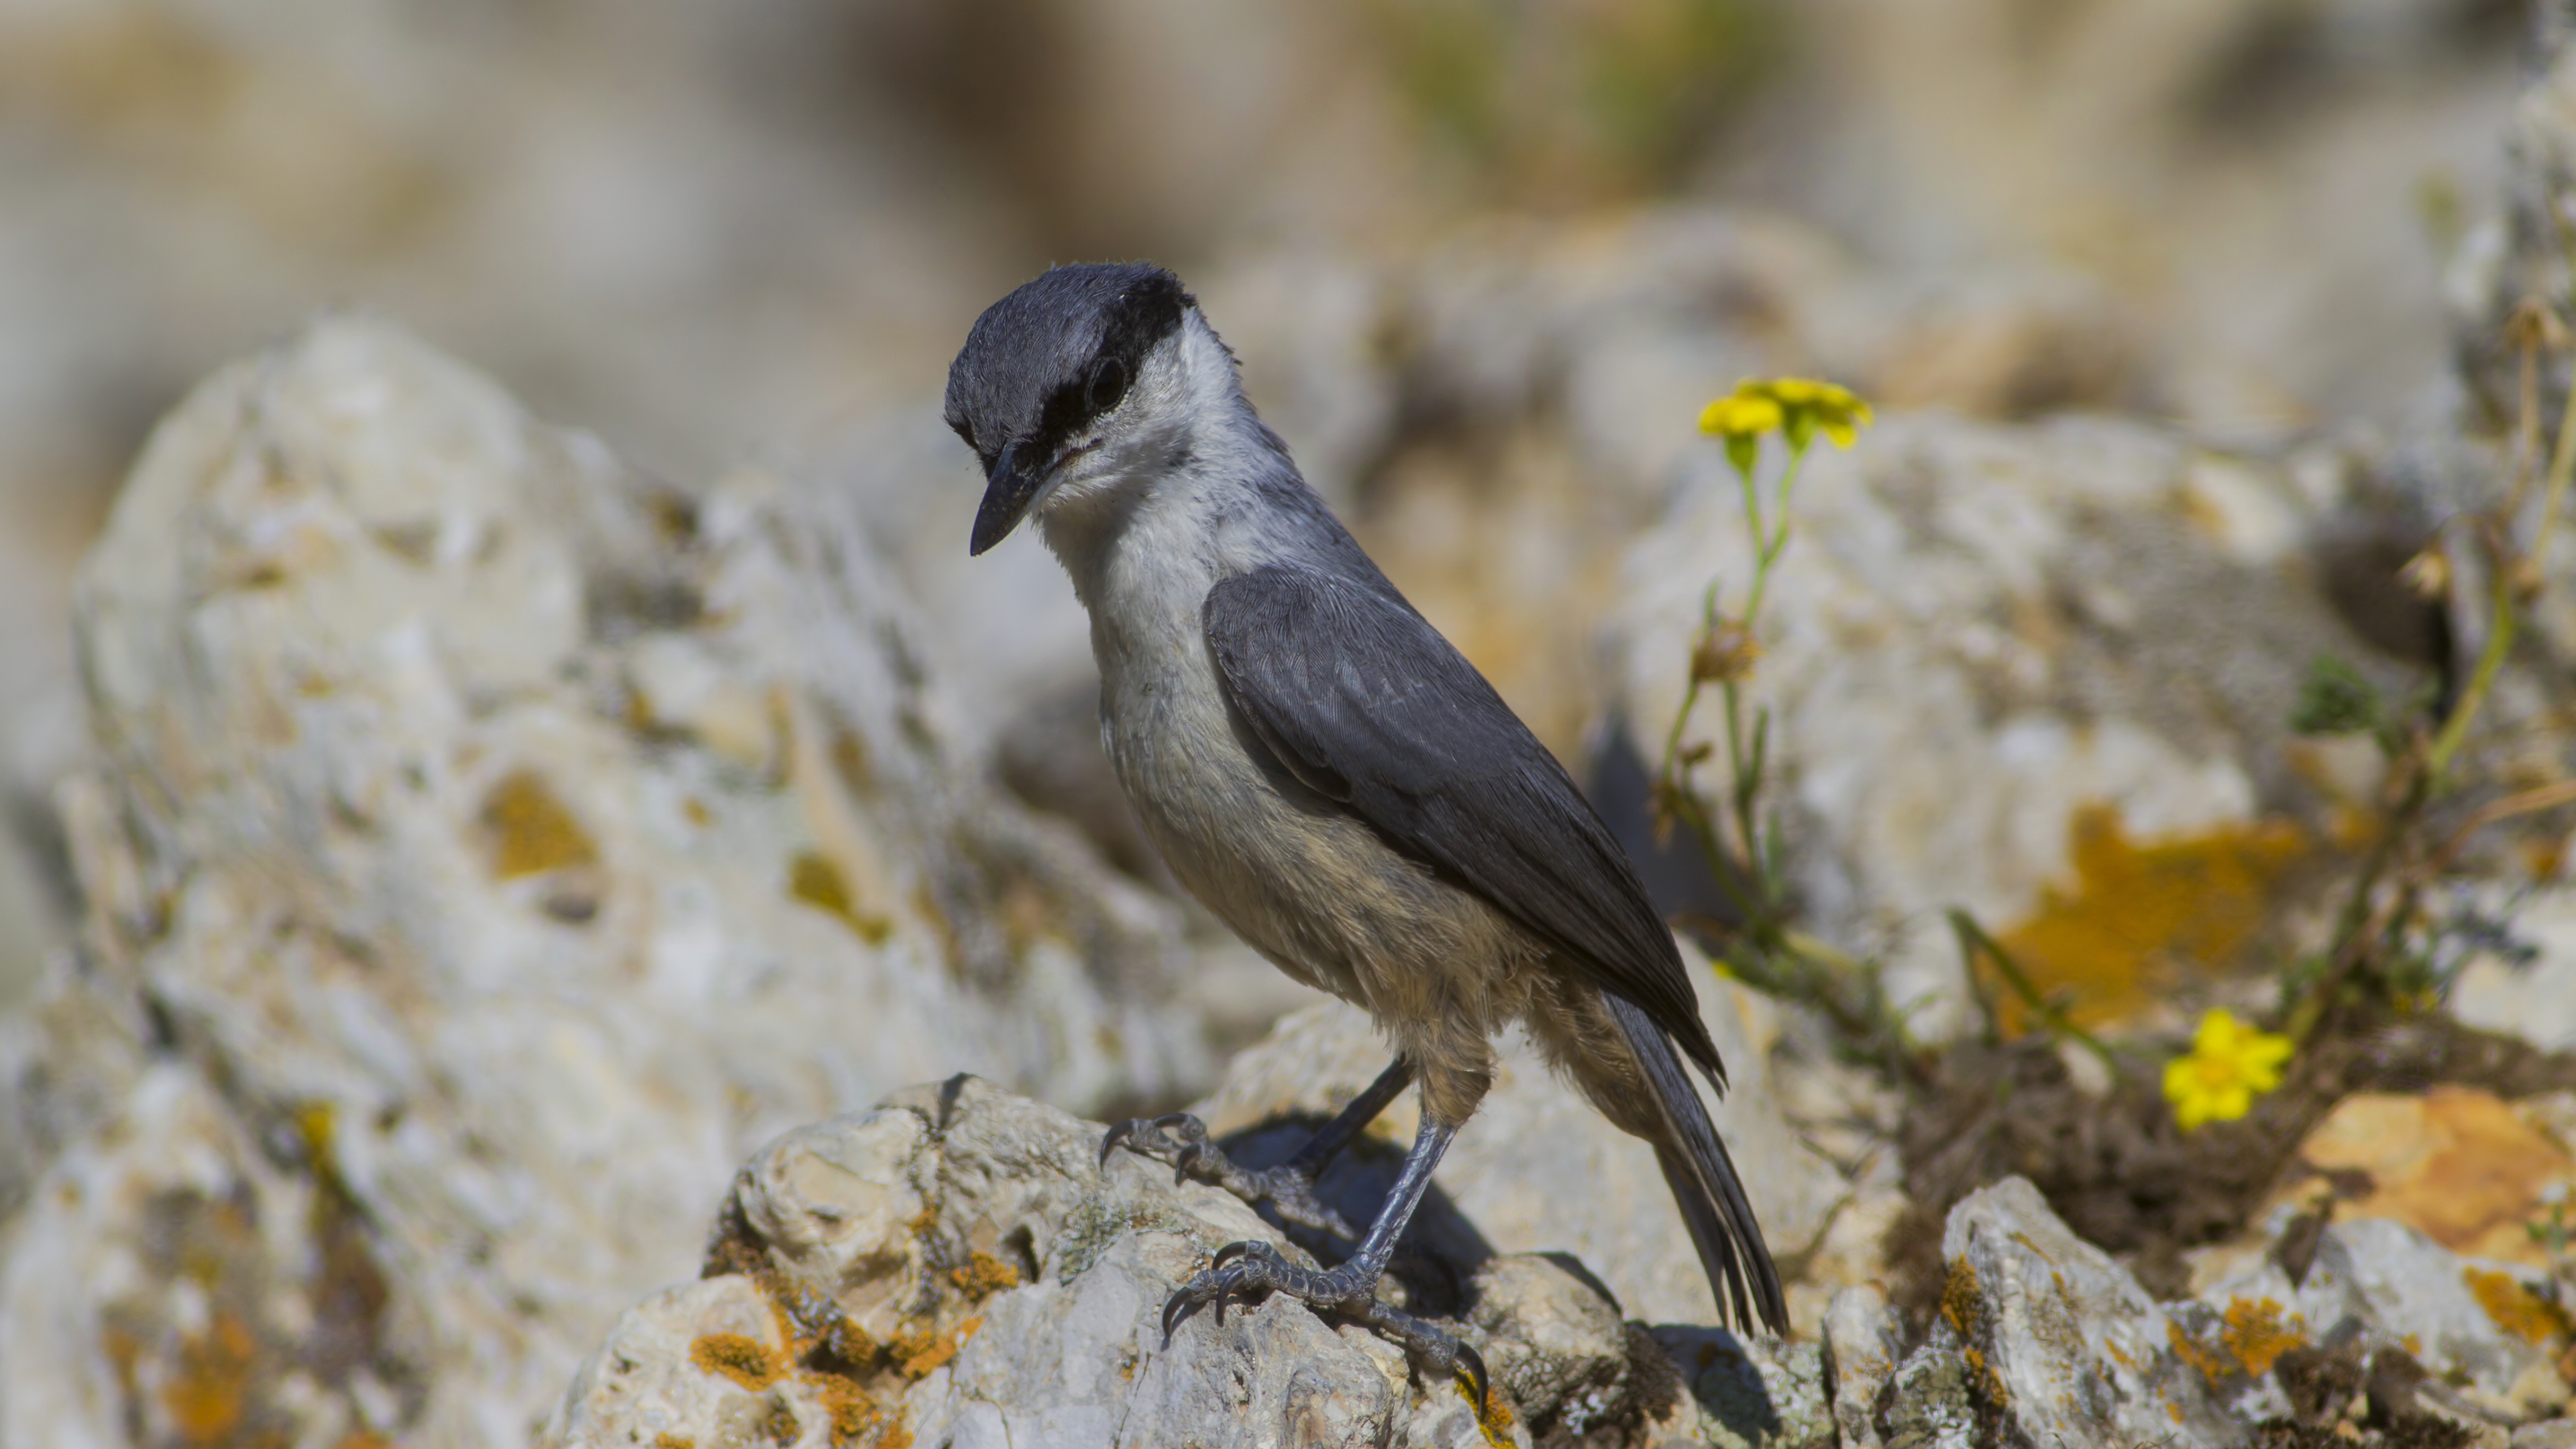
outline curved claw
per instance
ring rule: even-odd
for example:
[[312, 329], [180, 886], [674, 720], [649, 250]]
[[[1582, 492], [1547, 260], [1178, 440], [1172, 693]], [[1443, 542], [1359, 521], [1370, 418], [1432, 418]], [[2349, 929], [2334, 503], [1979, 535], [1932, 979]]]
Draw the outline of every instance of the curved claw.
[[1238, 1241], [1221, 1246], [1212, 1257], [1210, 1265], [1211, 1270], [1221, 1269], [1237, 1258], [1268, 1255], [1271, 1251], [1267, 1244], [1255, 1241]]
[[1474, 1403], [1480, 1417], [1487, 1412], [1490, 1393], [1490, 1377], [1485, 1363], [1478, 1351], [1463, 1340], [1456, 1340], [1455, 1345], [1458, 1355], [1463, 1362], [1460, 1366], [1470, 1381]]
[[1143, 1124], [1143, 1119], [1132, 1118], [1112, 1125], [1104, 1135], [1099, 1148], [1098, 1164], [1105, 1168], [1111, 1153]]

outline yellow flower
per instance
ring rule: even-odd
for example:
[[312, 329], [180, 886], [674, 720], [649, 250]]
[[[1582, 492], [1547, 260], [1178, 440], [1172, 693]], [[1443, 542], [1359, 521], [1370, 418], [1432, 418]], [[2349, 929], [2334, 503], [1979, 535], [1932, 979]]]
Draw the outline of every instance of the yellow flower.
[[2293, 1045], [2287, 1037], [2252, 1029], [2224, 1010], [2207, 1011], [2196, 1030], [2192, 1051], [2165, 1064], [2163, 1092], [2174, 1107], [2178, 1124], [2187, 1131], [2211, 1121], [2232, 1121], [2246, 1116], [2255, 1097], [2277, 1088]]
[[1783, 427], [1784, 413], [1778, 403], [1767, 397], [1749, 394], [1740, 387], [1738, 393], [1710, 402], [1700, 415], [1699, 426], [1704, 434], [1729, 438], [1754, 438]]
[[1850, 447], [1855, 440], [1858, 428], [1873, 423], [1872, 408], [1845, 387], [1817, 380], [1793, 377], [1742, 381], [1730, 396], [1711, 402], [1701, 415], [1702, 432], [1728, 438], [1731, 455], [1745, 441], [1776, 429], [1784, 433], [1794, 448], [1803, 449], [1819, 429], [1839, 447]]

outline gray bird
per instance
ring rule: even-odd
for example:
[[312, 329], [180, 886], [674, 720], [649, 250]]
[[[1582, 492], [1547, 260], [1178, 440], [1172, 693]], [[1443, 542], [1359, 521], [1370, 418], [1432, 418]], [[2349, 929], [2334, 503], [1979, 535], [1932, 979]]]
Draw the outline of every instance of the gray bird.
[[[980, 459], [988, 480], [970, 542], [980, 555], [1032, 517], [1088, 612], [1101, 682], [1102, 741], [1128, 799], [1176, 878], [1287, 975], [1365, 1008], [1398, 1052], [1379, 1079], [1284, 1167], [1254, 1172], [1231, 1164], [1186, 1115], [1122, 1123], [1101, 1148], [1125, 1145], [1358, 1246], [1330, 1272], [1300, 1267], [1261, 1242], [1228, 1245], [1165, 1305], [1164, 1333], [1201, 1306], [1278, 1291], [1376, 1328], [1437, 1369], [1484, 1379], [1473, 1352], [1446, 1333], [1376, 1300], [1375, 1289], [1445, 1150], [1491, 1085], [1493, 1032], [1520, 1020], [1549, 1061], [1615, 1126], [1652, 1144], [1722, 1311], [1782, 1332], [1786, 1315], [1778, 1276], [1738, 1177], [1682, 1061], [1687, 1057], [1722, 1094], [1725, 1074], [1674, 942], [1623, 851], [1563, 770], [1470, 663], [1410, 606], [1318, 498], [1241, 391], [1235, 359], [1172, 273], [1141, 264], [1061, 266], [1022, 286], [981, 314], [948, 374], [945, 419]], [[1316, 1198], [1315, 1175], [1407, 1085], [1420, 1083], [1420, 1128], [1388, 1200], [1362, 1236]]]

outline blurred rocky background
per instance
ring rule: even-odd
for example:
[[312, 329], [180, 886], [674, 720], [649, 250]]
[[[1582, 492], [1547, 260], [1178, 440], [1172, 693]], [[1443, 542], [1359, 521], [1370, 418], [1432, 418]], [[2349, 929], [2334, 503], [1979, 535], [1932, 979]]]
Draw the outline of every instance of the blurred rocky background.
[[[2181, 420], [2201, 435], [2274, 443], [2340, 420], [2390, 427], [2438, 373], [2442, 272], [2464, 230], [2497, 210], [2507, 109], [2534, 55], [2524, 7], [2501, 0], [2108, 0], [2035, 8], [2005, 0], [1516, 0], [978, 0], [302, 5], [241, 0], [12, 0], [0, 9], [0, 698], [10, 831], [0, 885], [0, 994], [20, 996], [69, 923], [61, 841], [43, 801], [79, 746], [65, 609], [69, 576], [153, 420], [209, 369], [330, 300], [366, 300], [491, 371], [543, 417], [596, 430], [648, 471], [691, 480], [750, 454], [823, 467], [872, 492], [872, 515], [938, 616], [957, 594], [983, 597], [940, 628], [992, 740], [1079, 668], [1061, 657], [1078, 632], [1042, 580], [951, 577], [958, 467], [920, 414], [973, 311], [1048, 260], [1143, 254], [1181, 267], [1247, 360], [1253, 392], [1443, 623], [1481, 619], [1470, 649], [1566, 749], [1601, 705], [1587, 611], [1528, 602], [1601, 598], [1611, 541], [1655, 511], [1697, 395], [1753, 366], [1827, 368], [1885, 402], [2007, 417], [2111, 405]], [[1045, 745], [1019, 740], [1020, 776], [1045, 781]]]
[[[2531, 297], [2569, 310], [2576, 78], [2556, 0], [774, 0], [0, 1], [0, 1431], [9, 1443], [657, 1442], [876, 1443], [1084, 1433], [1151, 1394], [1167, 1438], [1269, 1433], [1201, 1414], [1186, 1385], [1233, 1377], [1267, 1417], [1395, 1441], [1852, 1443], [2226, 1441], [2268, 1418], [2341, 1442], [2546, 1433], [2576, 1384], [2567, 1195], [2576, 1184], [2576, 892], [2566, 885], [2576, 541], [2541, 539], [2527, 628], [2467, 750], [2406, 1019], [2333, 1039], [2244, 1122], [2177, 1136], [2154, 1069], [2205, 1008], [2273, 1012], [2399, 811], [2388, 750], [2293, 726], [2321, 655], [2385, 700], [2455, 701], [2487, 628], [2466, 517], [2512, 476]], [[936, 415], [946, 362], [978, 309], [1051, 261], [1130, 255], [1176, 266], [1243, 359], [1250, 393], [1388, 571], [1591, 786], [1670, 907], [1724, 947], [1710, 871], [1651, 827], [1649, 795], [1713, 578], [1741, 593], [1751, 554], [1733, 478], [1693, 415], [1745, 375], [1830, 376], [1879, 404], [1859, 448], [1811, 458], [1748, 692], [1774, 715], [1778, 864], [1804, 932], [1871, 968], [1924, 1057], [1871, 1056], [1828, 995], [1786, 1002], [1699, 975], [1741, 1088], [1722, 1116], [1790, 1276], [1797, 1344], [1718, 1334], [1653, 1172], [1513, 1047], [1494, 1101], [1439, 1177], [1420, 1303], [1470, 1319], [1519, 1416], [1478, 1426], [1367, 1345], [1270, 1306], [1223, 1346], [1134, 1371], [1182, 1250], [1255, 1229], [1215, 1195], [1084, 1170], [1074, 1118], [1191, 1103], [1248, 1151], [1273, 1152], [1381, 1065], [1365, 1025], [1293, 988], [1172, 891], [1104, 772], [1083, 616], [1033, 538], [965, 559], [978, 478]], [[1957, 908], [2026, 968], [2053, 1018], [1964, 968]], [[2082, 1338], [2021, 1317], [2044, 1265]], [[2563, 338], [2529, 355], [2550, 418], [2570, 379]], [[1361, 1151], [1332, 1189], [1371, 1202], [1387, 1159]], [[2109, 1384], [2070, 1408], [2031, 1385]]]

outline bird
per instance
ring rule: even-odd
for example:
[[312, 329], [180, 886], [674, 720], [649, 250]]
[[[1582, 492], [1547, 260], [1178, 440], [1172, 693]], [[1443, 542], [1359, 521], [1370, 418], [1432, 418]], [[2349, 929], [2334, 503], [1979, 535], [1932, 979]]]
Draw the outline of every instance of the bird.
[[[1484, 1364], [1458, 1337], [1378, 1299], [1376, 1289], [1443, 1155], [1493, 1082], [1493, 1034], [1519, 1021], [1553, 1069], [1614, 1126], [1651, 1144], [1723, 1317], [1785, 1333], [1781, 1282], [1738, 1174], [1690, 1075], [1693, 1068], [1722, 1096], [1727, 1076], [1673, 937], [1622, 848], [1568, 775], [1477, 669], [1404, 598], [1312, 488], [1243, 392], [1236, 358], [1173, 272], [1141, 262], [1057, 265], [1016, 288], [978, 316], [948, 373], [943, 413], [985, 475], [969, 547], [979, 557], [1031, 520], [1087, 612], [1099, 676], [1102, 743], [1120, 785], [1175, 879], [1248, 944], [1290, 977], [1363, 1008], [1396, 1051], [1386, 1071], [1285, 1165], [1256, 1171], [1233, 1164], [1186, 1113], [1118, 1123], [1099, 1149], [1136, 1151], [1356, 1247], [1332, 1269], [1305, 1267], [1262, 1241], [1226, 1244], [1163, 1307], [1164, 1339], [1199, 1309], [1283, 1293], [1400, 1342], [1420, 1367], [1466, 1377], [1483, 1403]], [[1362, 1232], [1320, 1201], [1313, 1185], [1326, 1164], [1409, 1086], [1419, 1091], [1419, 1128], [1384, 1205]]]

